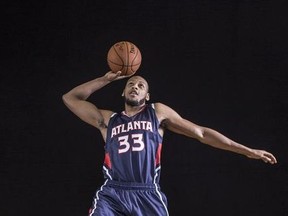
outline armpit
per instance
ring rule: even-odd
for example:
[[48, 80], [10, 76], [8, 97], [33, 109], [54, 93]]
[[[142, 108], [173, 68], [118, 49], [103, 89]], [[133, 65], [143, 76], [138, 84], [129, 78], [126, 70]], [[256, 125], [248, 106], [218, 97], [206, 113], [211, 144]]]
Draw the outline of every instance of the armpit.
[[106, 130], [107, 126], [104, 121], [104, 119], [102, 119], [98, 121], [98, 124], [99, 128], [105, 128]]
[[168, 121], [164, 120], [160, 123], [160, 127], [165, 128], [163, 129], [167, 128], [167, 122]]

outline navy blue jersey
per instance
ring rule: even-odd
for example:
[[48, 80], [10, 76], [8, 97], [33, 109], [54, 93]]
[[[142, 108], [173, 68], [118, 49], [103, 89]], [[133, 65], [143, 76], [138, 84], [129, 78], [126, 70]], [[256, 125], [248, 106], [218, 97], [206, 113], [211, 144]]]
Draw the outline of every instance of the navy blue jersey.
[[154, 183], [159, 183], [160, 175], [160, 160], [162, 143], [163, 137], [158, 133], [159, 123], [155, 113], [154, 104], [148, 104], [138, 113], [131, 117], [127, 116], [124, 111], [121, 113], [114, 113], [111, 118], [108, 124], [105, 148], [105, 157], [103, 169], [105, 178], [121, 182], [130, 182], [145, 183], [149, 184]]

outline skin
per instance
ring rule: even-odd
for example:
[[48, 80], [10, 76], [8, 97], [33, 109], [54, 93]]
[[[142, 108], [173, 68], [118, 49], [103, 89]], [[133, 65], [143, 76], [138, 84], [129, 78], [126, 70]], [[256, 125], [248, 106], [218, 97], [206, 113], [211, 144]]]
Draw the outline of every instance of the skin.
[[[127, 116], [132, 116], [140, 112], [150, 98], [148, 82], [143, 77], [139, 76], [121, 76], [121, 71], [115, 73], [109, 70], [105, 75], [77, 86], [62, 96], [65, 105], [78, 117], [85, 122], [97, 128], [101, 132], [104, 142], [106, 139], [107, 127], [110, 117], [114, 112], [110, 110], [101, 109], [87, 100], [88, 97], [95, 92], [114, 81], [126, 78], [129, 78], [123, 91], [122, 95], [125, 99], [125, 112]], [[250, 148], [242, 144], [236, 142], [215, 130], [210, 128], [198, 125], [182, 117], [174, 110], [170, 107], [162, 103], [156, 102], [155, 105], [156, 114], [161, 126], [159, 129], [159, 133], [163, 136], [165, 130], [169, 130], [175, 133], [196, 139], [200, 142], [216, 148], [225, 150], [240, 154], [253, 159], [260, 159], [266, 163], [275, 164], [277, 161], [274, 155], [264, 150]]]

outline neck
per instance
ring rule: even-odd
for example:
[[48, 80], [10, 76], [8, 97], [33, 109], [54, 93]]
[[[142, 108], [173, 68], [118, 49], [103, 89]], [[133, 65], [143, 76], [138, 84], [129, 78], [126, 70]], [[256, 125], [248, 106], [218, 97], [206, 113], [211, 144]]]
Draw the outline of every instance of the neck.
[[134, 115], [141, 111], [146, 105], [145, 103], [142, 104], [138, 106], [132, 106], [125, 103], [125, 114], [129, 116], [133, 116]]

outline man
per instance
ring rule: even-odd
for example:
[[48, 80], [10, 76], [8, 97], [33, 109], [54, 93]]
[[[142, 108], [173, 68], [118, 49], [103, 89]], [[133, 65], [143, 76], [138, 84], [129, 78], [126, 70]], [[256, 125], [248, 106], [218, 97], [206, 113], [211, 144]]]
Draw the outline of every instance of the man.
[[[193, 138], [197, 139], [202, 143], [207, 144], [213, 147], [237, 153], [253, 159], [260, 159], [271, 164], [277, 163], [276, 158], [270, 153], [264, 150], [252, 149], [236, 142], [230, 139], [213, 129], [197, 125], [188, 120], [183, 118], [171, 108], [161, 103], [148, 103], [150, 96], [148, 83], [142, 76], [121, 76], [121, 71], [114, 73], [110, 71], [103, 76], [90, 81], [76, 87], [67, 93], [63, 95], [63, 100], [67, 107], [76, 115], [85, 122], [99, 129], [105, 142], [105, 158], [103, 167], [103, 171], [105, 179], [104, 183], [95, 194], [94, 201], [89, 213], [90, 216], [120, 215], [151, 216], [169, 215], [167, 208], [167, 200], [165, 194], [161, 192], [159, 184], [161, 164], [160, 161], [162, 143], [164, 131], [167, 130]], [[122, 95], [125, 100], [125, 110], [121, 113], [116, 113], [112, 111], [101, 109], [86, 100], [88, 97], [108, 84], [116, 80], [122, 79], [130, 77], [127, 82]]]

